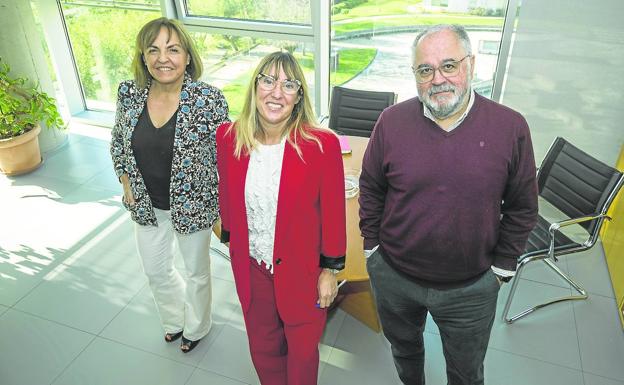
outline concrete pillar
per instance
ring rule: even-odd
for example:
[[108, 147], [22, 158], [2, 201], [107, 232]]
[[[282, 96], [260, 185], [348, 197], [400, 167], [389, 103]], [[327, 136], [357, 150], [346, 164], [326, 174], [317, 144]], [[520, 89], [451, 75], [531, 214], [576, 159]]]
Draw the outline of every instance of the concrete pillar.
[[[53, 84], [48, 69], [40, 35], [37, 29], [29, 1], [0, 0], [0, 23], [3, 27], [0, 33], [0, 57], [11, 66], [11, 75], [22, 76], [31, 80], [32, 84], [39, 84], [42, 90], [51, 96], [55, 96]], [[68, 134], [67, 130], [61, 131], [44, 127], [39, 136], [39, 141], [42, 153], [52, 151], [67, 142]], [[67, 118], [64, 123], [68, 123]]]

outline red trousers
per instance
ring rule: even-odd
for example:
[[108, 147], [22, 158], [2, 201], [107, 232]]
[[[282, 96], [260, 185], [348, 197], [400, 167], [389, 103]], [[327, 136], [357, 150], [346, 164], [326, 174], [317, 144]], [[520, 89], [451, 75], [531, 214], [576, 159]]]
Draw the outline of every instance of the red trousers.
[[307, 323], [291, 324], [285, 323], [279, 313], [276, 303], [274, 290], [273, 277], [264, 264], [260, 265], [254, 260], [250, 258], [251, 302], [248, 310], [244, 315], [249, 342], [251, 356], [253, 363], [262, 385], [317, 385], [319, 358], [318, 345], [322, 335], [326, 320], [326, 309], [319, 309], [317, 318], [311, 319]]

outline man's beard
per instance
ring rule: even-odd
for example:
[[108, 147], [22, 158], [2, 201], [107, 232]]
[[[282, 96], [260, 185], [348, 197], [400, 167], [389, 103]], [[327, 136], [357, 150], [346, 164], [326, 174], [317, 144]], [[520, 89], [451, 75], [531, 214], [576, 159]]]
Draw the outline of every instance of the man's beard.
[[[469, 87], [464, 88], [460, 88], [450, 84], [444, 84], [440, 85], [435, 85], [421, 95], [422, 102], [426, 105], [436, 119], [445, 119], [457, 113], [462, 107], [464, 103], [466, 95], [468, 94]], [[431, 97], [438, 92], [446, 92], [449, 91], [453, 93], [451, 97], [444, 97], [441, 102], [436, 101]]]

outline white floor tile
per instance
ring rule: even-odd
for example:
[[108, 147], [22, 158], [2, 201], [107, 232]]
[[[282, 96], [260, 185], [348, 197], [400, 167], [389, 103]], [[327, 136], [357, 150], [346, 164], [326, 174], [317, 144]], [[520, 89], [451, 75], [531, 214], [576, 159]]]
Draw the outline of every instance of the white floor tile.
[[585, 384], [583, 385], [624, 385], [624, 381], [618, 381], [611, 379], [591, 374], [585, 372], [584, 374], [583, 372]]
[[[522, 278], [528, 280], [566, 288], [570, 286], [562, 279], [549, 267], [542, 261], [534, 261], [526, 265], [522, 274]], [[568, 267], [566, 262], [563, 258], [554, 264], [567, 275], [568, 273]]]
[[72, 183], [54, 176], [47, 176], [32, 173], [13, 177], [9, 177], [0, 175], [0, 196], [9, 196], [22, 199], [25, 198], [46, 197], [52, 199], [57, 199], [66, 195], [78, 187], [81, 183]]
[[85, 183], [92, 188], [100, 188], [121, 193], [122, 191], [122, 186], [111, 165], [111, 169], [105, 169], [95, 175], [90, 179]]
[[[43, 166], [33, 173], [13, 178], [0, 175], [0, 200], [4, 203], [0, 228], [0, 340], [0, 384], [47, 385], [56, 378], [55, 384], [176, 384], [257, 385], [258, 381], [250, 358], [246, 332], [229, 262], [212, 251], [211, 265], [213, 280], [213, 328], [196, 349], [186, 356], [179, 351], [179, 342], [164, 344], [160, 323], [135, 250], [133, 224], [120, 204], [120, 186], [113, 173], [108, 149], [110, 138], [110, 129], [72, 124], [73, 131], [67, 145], [47, 155]], [[504, 285], [501, 291], [497, 316], [485, 365], [486, 383], [494, 385], [595, 385], [624, 385], [624, 337], [619, 322], [602, 250], [599, 243], [590, 252], [562, 257], [558, 264], [590, 292], [588, 301], [559, 304], [539, 311], [512, 325], [503, 324], [499, 317], [510, 285]], [[320, 347], [319, 384], [326, 385], [400, 385], [386, 339], [338, 309], [330, 316]], [[554, 295], [570, 293], [569, 286], [540, 262], [527, 268], [513, 311]], [[426, 348], [425, 372], [428, 384], [439, 385], [446, 383], [445, 365], [438, 329], [429, 316], [424, 335]], [[213, 236], [212, 245], [226, 252], [226, 248]], [[102, 334], [97, 338], [80, 330]], [[175, 265], [183, 268], [182, 260], [178, 258]]]
[[604, 257], [604, 252], [599, 241], [592, 249], [584, 252], [570, 255], [566, 258], [570, 275], [575, 282], [588, 291], [589, 295], [594, 294], [598, 294], [606, 297], [615, 298], [608, 269]]
[[193, 373], [189, 381], [184, 385], [208, 385], [212, 384], [219, 385], [249, 385], [246, 383], [242, 382], [229, 378], [207, 371], [200, 369], [196, 369]]
[[430, 313], [427, 314], [427, 315], [425, 327], [425, 331], [431, 333], [437, 334], [439, 335], [440, 334], [439, 329], [432, 317]]
[[489, 349], [486, 358], [484, 366], [485, 376], [485, 383], [490, 384], [505, 385], [584, 385], [582, 372], [566, 367], [560, 366], [514, 354], [493, 349]]
[[138, 260], [125, 258], [121, 267], [135, 265], [125, 270], [121, 269], [113, 270], [106, 267], [108, 262], [105, 258], [102, 263], [89, 266], [73, 266], [61, 265], [48, 275], [48, 278], [17, 303], [15, 308], [67, 325], [92, 333], [97, 334], [120, 312], [145, 283], [144, 276], [128, 273], [138, 271]]
[[192, 366], [186, 365], [104, 339], [97, 338], [65, 371], [52, 385], [100, 385], [121, 384], [144, 385], [160, 385], [185, 384], [190, 377], [194, 369]]
[[228, 296], [232, 297], [233, 283], [216, 279], [213, 282], [213, 326], [210, 332], [194, 350], [188, 354], [184, 354], [179, 350], [180, 340], [170, 343], [165, 343], [163, 338], [164, 334], [156, 309], [150, 289], [147, 285], [133, 299], [106, 327], [100, 335], [106, 338], [144, 350], [171, 359], [196, 366], [206, 353], [220, 332], [223, 326], [230, 318], [235, 307], [229, 304]]
[[574, 311], [576, 320], [583, 370], [585, 372], [617, 380], [624, 381], [624, 335], [618, 315], [615, 299], [594, 295], [585, 300], [574, 303]]
[[213, 234], [211, 239], [211, 250], [210, 254], [211, 258], [211, 272], [212, 276], [232, 282], [234, 282], [234, 279], [230, 261], [224, 257], [219, 253], [212, 249], [215, 248], [227, 254], [228, 252], [226, 247], [221, 245], [219, 240]]
[[319, 384], [397, 384], [398, 380], [390, 352], [386, 346], [385, 338], [380, 334], [374, 332], [347, 314], [344, 320], [334, 347], [324, 367], [319, 380]]
[[81, 352], [94, 338], [95, 336], [14, 310], [7, 310], [0, 318], [0, 338], [3, 342], [0, 349], [0, 378], [3, 385], [46, 385], [51, 383]]
[[112, 162], [109, 151], [103, 147], [80, 143], [70, 141], [67, 145], [45, 160], [44, 164], [32, 174], [47, 176], [53, 176], [66, 181], [81, 184], [86, 182], [104, 170], [113, 170]]
[[223, 329], [212, 344], [208, 352], [199, 364], [198, 367], [244, 383], [255, 384], [258, 382], [256, 373], [251, 360], [246, 332], [244, 328], [235, 327], [230, 323], [224, 325]]
[[[541, 309], [509, 325], [502, 320], [502, 313], [511, 285], [507, 283], [500, 288], [496, 319], [493, 326], [489, 347], [500, 350], [534, 358], [575, 369], [581, 370], [581, 362], [577, 339], [573, 308], [570, 301], [552, 305]], [[545, 300], [563, 296], [570, 294], [570, 290], [558, 287], [526, 280], [522, 280], [518, 287], [511, 310], [512, 314]]]
[[328, 314], [326, 326], [323, 335], [321, 339], [321, 343], [329, 346], [333, 346], [336, 340], [339, 335], [342, 325], [347, 315], [344, 311], [339, 308], [333, 310]]
[[0, 249], [0, 304], [7, 306], [12, 306], [25, 296], [39, 284], [40, 284], [43, 278], [32, 264], [26, 263], [27, 257], [17, 257], [13, 254]]

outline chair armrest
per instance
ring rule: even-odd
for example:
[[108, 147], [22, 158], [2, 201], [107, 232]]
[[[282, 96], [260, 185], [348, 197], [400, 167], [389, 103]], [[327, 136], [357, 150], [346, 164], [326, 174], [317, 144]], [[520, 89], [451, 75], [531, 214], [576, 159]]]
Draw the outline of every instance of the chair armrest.
[[549, 228], [550, 241], [549, 252], [549, 258], [551, 258], [556, 262], [558, 260], [554, 254], [555, 233], [561, 228], [568, 226], [601, 218], [605, 218], [610, 221], [612, 218], [605, 214], [596, 214], [594, 215], [590, 215], [574, 218], [564, 220], [557, 222], [552, 223]]
[[584, 222], [604, 217], [608, 220], [612, 220], [609, 216], [605, 214], [598, 214], [594, 215], [591, 215], [574, 218], [568, 219], [561, 221], [552, 223], [548, 230], [552, 235], [556, 231], [563, 227]]

